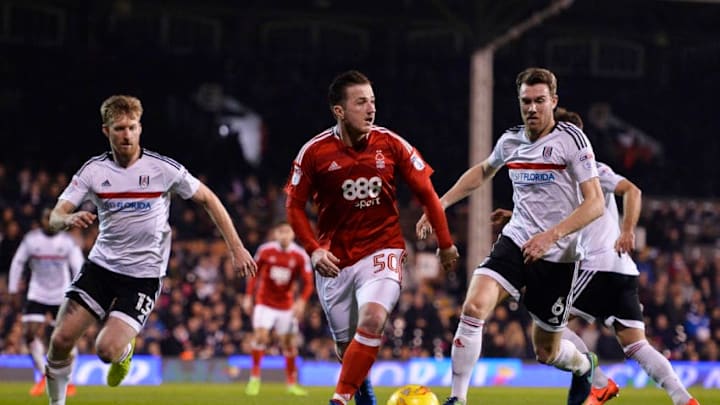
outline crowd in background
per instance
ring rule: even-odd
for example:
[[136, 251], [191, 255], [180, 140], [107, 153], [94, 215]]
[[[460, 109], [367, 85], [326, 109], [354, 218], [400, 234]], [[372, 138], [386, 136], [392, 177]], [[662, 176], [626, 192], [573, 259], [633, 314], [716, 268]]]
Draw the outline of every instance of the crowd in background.
[[[635, 255], [640, 273], [640, 293], [650, 342], [669, 358], [679, 360], [720, 360], [720, 248], [720, 202], [708, 201], [657, 199], [645, 196], [643, 213], [638, 231], [639, 248]], [[209, 218], [194, 205], [175, 198], [171, 210], [174, 244], [161, 295], [137, 342], [136, 352], [180, 357], [185, 359], [208, 358], [250, 353], [251, 324], [249, 315], [242, 310], [246, 281], [233, 271], [225, 254], [225, 247]], [[412, 357], [448, 357], [467, 281], [466, 264], [461, 260], [453, 272], [443, 274], [433, 260], [434, 242], [416, 241], [413, 235], [414, 223], [422, 213], [416, 201], [402, 201], [401, 216], [409, 253], [400, 300], [388, 323], [380, 359], [406, 359]], [[0, 165], [0, 353], [14, 354], [27, 352], [22, 342], [21, 307], [24, 297], [10, 296], [7, 289], [7, 274], [12, 257], [24, 234], [38, 226], [41, 209], [53, 205], [71, 177], [69, 173], [54, 173], [38, 169], [5, 167]], [[200, 175], [202, 179], [213, 187], [228, 208], [247, 247], [252, 253], [263, 242], [272, 223], [284, 217], [284, 195], [281, 184], [252, 175], [219, 180]], [[483, 357], [503, 357], [534, 358], [529, 336], [529, 317], [520, 304], [509, 302], [497, 307], [485, 330]], [[313, 299], [300, 322], [301, 355], [307, 359], [334, 360], [334, 347], [320, 305]], [[603, 359], [622, 360], [623, 354], [610, 329], [575, 322], [574, 326], [590, 347]], [[459, 248], [464, 251], [467, 205], [460, 204], [448, 211], [449, 221]], [[91, 228], [85, 231], [73, 230], [73, 234], [87, 255], [98, 231]], [[93, 353], [97, 328], [91, 328], [79, 342], [80, 353]]]

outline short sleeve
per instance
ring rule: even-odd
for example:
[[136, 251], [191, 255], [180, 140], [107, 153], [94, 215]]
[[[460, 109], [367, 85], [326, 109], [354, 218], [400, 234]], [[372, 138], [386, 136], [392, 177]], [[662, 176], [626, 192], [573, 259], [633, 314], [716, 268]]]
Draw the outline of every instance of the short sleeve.
[[90, 170], [86, 169], [75, 174], [63, 193], [59, 196], [59, 200], [67, 200], [75, 206], [78, 207], [85, 201], [90, 190], [91, 179], [90, 178]]
[[499, 168], [503, 166], [505, 162], [502, 151], [502, 144], [505, 138], [501, 137], [495, 145], [490, 155], [487, 160], [489, 165], [494, 168]]
[[625, 179], [623, 176], [619, 175], [612, 170], [609, 166], [601, 162], [597, 162], [598, 173], [601, 187], [604, 193], [614, 193], [618, 185], [621, 181]]
[[570, 174], [579, 184], [589, 180], [594, 177], [598, 177], [598, 171], [594, 153], [591, 145], [587, 141], [579, 148], [572, 146], [568, 148], [569, 152], [567, 158], [567, 166]]
[[[200, 185], [200, 181], [195, 177], [183, 166], [181, 166], [179, 171], [171, 184], [170, 191], [177, 193], [182, 199], [189, 199], [196, 193]], [[172, 170], [176, 170], [174, 167]]]

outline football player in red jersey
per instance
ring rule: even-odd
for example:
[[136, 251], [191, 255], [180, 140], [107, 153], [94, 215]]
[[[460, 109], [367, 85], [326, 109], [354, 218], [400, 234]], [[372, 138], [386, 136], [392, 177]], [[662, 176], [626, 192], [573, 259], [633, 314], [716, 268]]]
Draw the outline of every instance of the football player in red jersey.
[[[257, 277], [248, 281], [246, 293], [243, 304], [246, 313], [252, 314], [254, 339], [252, 346], [252, 367], [250, 379], [246, 388], [246, 395], [258, 395], [260, 390], [260, 364], [266, 347], [270, 341], [270, 331], [274, 329], [275, 333], [280, 337], [280, 345], [286, 360], [286, 370], [287, 392], [292, 395], [306, 396], [307, 392], [297, 385], [297, 368], [296, 368], [298, 321], [304, 312], [306, 303], [313, 291], [312, 278], [312, 271], [307, 253], [294, 241], [295, 235], [290, 225], [286, 222], [281, 222], [272, 229], [272, 240], [260, 246], [255, 255], [258, 270]], [[295, 299], [296, 281], [303, 285], [297, 299]]]
[[[436, 227], [441, 263], [447, 270], [458, 258], [457, 250], [452, 241], [442, 206], [430, 180], [433, 171], [413, 146], [390, 130], [374, 125], [376, 109], [373, 89], [368, 77], [357, 71], [348, 71], [337, 76], [329, 87], [328, 100], [337, 125], [314, 137], [303, 146], [295, 159], [286, 188], [288, 219], [303, 246], [311, 256], [312, 265], [316, 272], [316, 287], [342, 362], [342, 368], [331, 403], [345, 405], [354, 394], [357, 405], [365, 405], [377, 403], [367, 377], [381, 344], [383, 328], [399, 297], [405, 245], [400, 226], [396, 192], [397, 178], [402, 178], [423, 205], [432, 225]], [[305, 208], [310, 196], [318, 208], [317, 233], [313, 232]]]

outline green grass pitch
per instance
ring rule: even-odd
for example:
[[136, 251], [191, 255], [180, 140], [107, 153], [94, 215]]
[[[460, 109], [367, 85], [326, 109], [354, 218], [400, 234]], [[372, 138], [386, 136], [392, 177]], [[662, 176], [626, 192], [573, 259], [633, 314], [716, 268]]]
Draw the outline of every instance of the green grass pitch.
[[[205, 384], [197, 383], [179, 384], [175, 383], [156, 386], [142, 386], [112, 388], [101, 386], [79, 386], [77, 395], [68, 399], [67, 405], [108, 405], [121, 404], [144, 405], [192, 405], [207, 404], [278, 405], [282, 404], [303, 405], [311, 405], [326, 404], [332, 392], [332, 387], [309, 387], [310, 396], [306, 397], [293, 397], [286, 395], [283, 384], [264, 383], [257, 397], [249, 397], [244, 394], [244, 383], [232, 384]], [[566, 404], [565, 389], [488, 387], [489, 388], [473, 388], [470, 393], [470, 403], [484, 405]], [[6, 383], [0, 382], [0, 405], [37, 405], [49, 403], [46, 397], [30, 397], [28, 393], [31, 383]], [[621, 389], [621, 396], [610, 401], [610, 405], [635, 404], [665, 404], [672, 405], [670, 400], [661, 389], [628, 389]], [[720, 390], [690, 389], [702, 405], [720, 404]], [[375, 387], [378, 398], [378, 405], [383, 405], [394, 389], [387, 387]], [[441, 400], [449, 394], [449, 387], [440, 387], [432, 389]]]

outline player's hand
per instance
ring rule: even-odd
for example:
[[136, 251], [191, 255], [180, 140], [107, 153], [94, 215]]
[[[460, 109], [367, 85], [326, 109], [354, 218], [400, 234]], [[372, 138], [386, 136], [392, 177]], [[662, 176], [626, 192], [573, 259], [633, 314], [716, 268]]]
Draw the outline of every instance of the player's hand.
[[294, 317], [299, 320], [302, 320], [304, 316], [306, 304], [307, 303], [303, 300], [301, 299], [295, 302], [294, 303], [292, 309]]
[[418, 221], [416, 225], [416, 234], [419, 240], [423, 240], [427, 238], [427, 237], [433, 233], [433, 229], [426, 215], [424, 213]]
[[252, 315], [253, 305], [253, 298], [249, 295], [245, 295], [242, 302], [242, 308], [245, 314], [250, 315]]
[[627, 232], [623, 231], [617, 240], [615, 244], [615, 249], [619, 255], [626, 253], [630, 254], [635, 248], [635, 237], [634, 232]]
[[438, 249], [437, 254], [439, 257], [442, 265], [445, 271], [451, 270], [454, 265], [458, 261], [459, 255], [456, 245], [453, 245], [448, 248], [444, 249]]
[[257, 265], [248, 250], [241, 246], [232, 249], [231, 254], [231, 258], [233, 266], [243, 277], [251, 277], [256, 275], [257, 269]]
[[528, 240], [522, 247], [522, 251], [524, 258], [524, 263], [532, 263], [542, 258], [549, 249], [559, 238], [551, 231], [546, 231], [535, 235]]
[[94, 222], [97, 217], [97, 215], [87, 211], [77, 211], [76, 213], [70, 214], [65, 217], [64, 224], [67, 229], [76, 227], [83, 229], [87, 228]]
[[490, 218], [493, 226], [497, 227], [501, 227], [509, 222], [512, 215], [512, 211], [504, 209], [495, 209], [491, 214]]
[[340, 260], [329, 251], [323, 248], [319, 248], [312, 252], [311, 259], [312, 266], [321, 276], [334, 278], [340, 273], [340, 269], [337, 265]]

